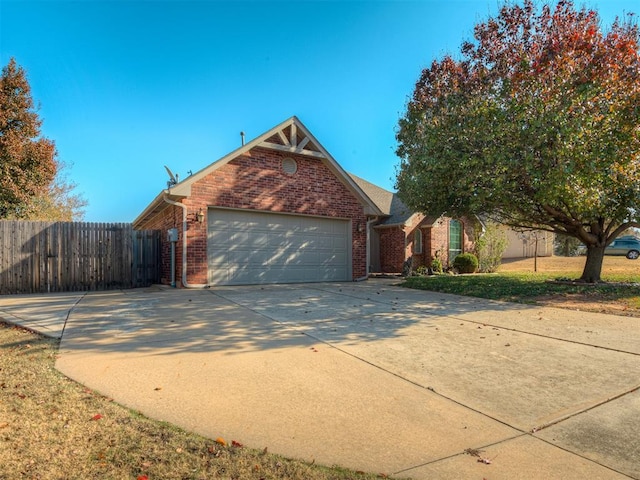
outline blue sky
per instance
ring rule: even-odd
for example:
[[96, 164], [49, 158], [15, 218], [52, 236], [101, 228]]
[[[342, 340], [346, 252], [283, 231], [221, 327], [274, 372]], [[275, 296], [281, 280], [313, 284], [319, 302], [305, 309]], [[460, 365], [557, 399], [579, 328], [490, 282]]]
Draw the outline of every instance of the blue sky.
[[[84, 220], [102, 222], [131, 222], [166, 185], [165, 164], [184, 179], [188, 171], [198, 171], [240, 145], [240, 131], [245, 131], [248, 141], [295, 114], [345, 169], [390, 190], [396, 166], [395, 128], [422, 68], [446, 53], [456, 54], [463, 40], [471, 38], [474, 24], [496, 13], [501, 3], [497, 0], [233, 2], [211, 1], [60, 1], [0, 0], [0, 62], [4, 67], [12, 56], [26, 70], [43, 123], [42, 134], [56, 142], [60, 160], [72, 165], [67, 173], [89, 202]], [[640, 13], [639, 0], [590, 0], [583, 4], [598, 9], [605, 25], [626, 12]]]

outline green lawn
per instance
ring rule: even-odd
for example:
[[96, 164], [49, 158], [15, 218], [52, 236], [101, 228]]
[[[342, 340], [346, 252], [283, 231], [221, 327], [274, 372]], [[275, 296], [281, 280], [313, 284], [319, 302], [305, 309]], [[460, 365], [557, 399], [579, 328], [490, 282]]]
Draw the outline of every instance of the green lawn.
[[556, 273], [526, 273], [506, 272], [504, 273], [464, 275], [441, 275], [408, 277], [402, 285], [409, 288], [428, 290], [490, 299], [526, 303], [534, 303], [539, 296], [552, 296], [565, 297], [572, 294], [581, 295], [611, 302], [623, 301], [633, 308], [640, 308], [640, 275], [628, 274], [610, 275], [605, 279], [607, 283], [593, 285], [565, 284], [551, 281], [576, 278], [576, 274], [571, 274], [560, 276]]

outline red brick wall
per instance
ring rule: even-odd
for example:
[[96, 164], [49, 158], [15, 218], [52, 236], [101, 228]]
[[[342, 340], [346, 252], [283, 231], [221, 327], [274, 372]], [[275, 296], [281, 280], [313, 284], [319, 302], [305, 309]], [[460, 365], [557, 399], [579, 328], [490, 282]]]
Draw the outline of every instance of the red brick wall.
[[445, 217], [441, 217], [440, 219], [436, 220], [430, 230], [430, 244], [428, 264], [430, 265], [434, 258], [439, 257], [444, 267], [448, 265], [449, 232], [449, 219]]
[[[409, 219], [409, 223], [405, 226], [406, 238], [407, 238], [405, 252], [406, 258], [411, 258], [412, 262], [411, 266], [414, 270], [420, 266], [430, 266], [431, 256], [430, 258], [431, 232], [431, 226], [428, 219], [422, 214], [418, 214], [413, 216]], [[416, 252], [415, 243], [415, 237], [418, 230], [422, 231], [422, 248], [420, 252]]]
[[[454, 260], [449, 258], [449, 223], [451, 219], [447, 217], [442, 217], [436, 221], [431, 229], [431, 240], [429, 265], [432, 260], [437, 254], [442, 261], [443, 267], [449, 265]], [[473, 223], [467, 219], [458, 219], [462, 225], [463, 238], [462, 239], [462, 252], [473, 252], [474, 247], [473, 236]]]
[[460, 221], [462, 222], [463, 230], [463, 251], [473, 253], [475, 246], [474, 234], [474, 230], [475, 222], [466, 218], [461, 218]]
[[[425, 224], [425, 217], [417, 214], [409, 225], [393, 227], [379, 228], [380, 242], [381, 270], [386, 273], [398, 273], [402, 271], [404, 260], [411, 259], [413, 269], [423, 265], [429, 267], [436, 256], [440, 258], [445, 268], [449, 263], [448, 253], [449, 245], [449, 218], [443, 216], [432, 224]], [[472, 252], [474, 247], [473, 238], [473, 223], [461, 218], [463, 229], [463, 252]], [[414, 253], [414, 246], [415, 232], [419, 228], [423, 234], [422, 253]]]
[[387, 227], [377, 229], [379, 233], [380, 257], [380, 263], [381, 271], [385, 273], [398, 273], [402, 272], [403, 264], [405, 260], [405, 235], [404, 230], [399, 226], [394, 227]]
[[[352, 278], [356, 279], [366, 275], [366, 228], [357, 229], [358, 223], [366, 226], [366, 217], [362, 206], [357, 199], [338, 179], [320, 159], [288, 154], [261, 148], [255, 148], [227, 163], [193, 184], [190, 197], [182, 201], [188, 208], [189, 227], [187, 232], [188, 246], [188, 257], [187, 276], [189, 283], [207, 283], [207, 253], [206, 248], [207, 236], [207, 208], [211, 206], [301, 214], [352, 219]], [[282, 171], [281, 160], [286, 157], [292, 157], [297, 163], [296, 174], [290, 175]], [[200, 209], [205, 213], [204, 223], [198, 223], [193, 220]]]

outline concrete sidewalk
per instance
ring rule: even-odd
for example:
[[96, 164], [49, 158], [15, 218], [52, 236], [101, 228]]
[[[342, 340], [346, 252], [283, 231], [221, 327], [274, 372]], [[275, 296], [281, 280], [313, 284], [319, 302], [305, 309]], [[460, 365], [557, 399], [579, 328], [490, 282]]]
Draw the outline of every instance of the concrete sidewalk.
[[6, 295], [0, 296], [0, 320], [10, 323], [19, 325], [25, 328], [39, 333], [48, 337], [61, 339], [69, 314], [74, 307], [87, 293], [58, 293], [43, 295]]
[[[50, 323], [39, 317], [30, 326], [41, 324], [54, 333], [54, 319], [67, 320], [57, 366], [62, 372], [121, 403], [149, 415], [214, 438], [219, 436], [289, 457], [418, 479], [527, 479], [640, 478], [640, 323], [638, 319], [496, 302], [399, 288], [382, 279], [360, 283], [227, 287], [199, 291], [156, 288], [71, 296], [30, 296], [21, 308], [15, 297], [0, 297], [0, 317], [13, 321], [41, 315], [50, 299], [53, 313]], [[477, 452], [488, 464], [465, 452]]]

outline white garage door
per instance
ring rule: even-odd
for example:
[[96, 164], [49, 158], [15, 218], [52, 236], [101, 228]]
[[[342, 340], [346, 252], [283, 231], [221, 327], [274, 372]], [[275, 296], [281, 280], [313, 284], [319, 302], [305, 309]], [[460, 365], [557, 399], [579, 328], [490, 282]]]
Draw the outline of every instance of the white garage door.
[[216, 285], [343, 281], [350, 278], [350, 262], [349, 221], [305, 216], [216, 209], [210, 209], [208, 213], [208, 267], [209, 283]]

